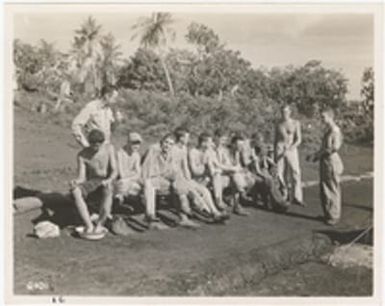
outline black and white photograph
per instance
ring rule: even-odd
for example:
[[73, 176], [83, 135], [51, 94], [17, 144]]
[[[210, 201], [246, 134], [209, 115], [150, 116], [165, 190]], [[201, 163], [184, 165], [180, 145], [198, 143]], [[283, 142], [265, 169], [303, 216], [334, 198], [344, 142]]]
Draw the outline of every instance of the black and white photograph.
[[362, 298], [371, 301], [379, 297], [378, 266], [381, 243], [376, 237], [381, 201], [373, 190], [377, 182], [375, 113], [384, 101], [378, 101], [378, 37], [382, 35], [381, 4], [297, 6], [293, 5], [143, 5], [142, 4], [7, 5], [8, 98], [10, 158], [9, 173], [10, 204], [5, 201], [7, 224], [5, 235], [9, 251], [6, 266], [9, 276], [9, 299], [19, 303], [30, 298], [53, 304], [70, 303], [76, 298], [86, 303], [87, 299], [122, 298], [158, 297], [219, 298], [239, 297], [258, 298]]

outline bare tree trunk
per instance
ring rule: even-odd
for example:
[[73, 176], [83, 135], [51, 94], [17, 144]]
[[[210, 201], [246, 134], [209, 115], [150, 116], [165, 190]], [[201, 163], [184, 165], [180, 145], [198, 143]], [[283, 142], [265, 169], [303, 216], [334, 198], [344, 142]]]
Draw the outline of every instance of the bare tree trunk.
[[54, 108], [54, 112], [59, 112], [62, 104], [62, 100], [60, 96], [59, 98], [58, 96], [57, 101]]
[[223, 91], [224, 90], [220, 89], [218, 95], [218, 101], [222, 101], [223, 97]]
[[160, 56], [160, 59], [163, 69], [165, 73], [166, 79], [169, 89], [171, 95], [174, 96], [175, 94], [174, 88], [172, 82], [169, 72], [169, 71], [165, 62], [165, 58], [164, 60], [163, 56]]

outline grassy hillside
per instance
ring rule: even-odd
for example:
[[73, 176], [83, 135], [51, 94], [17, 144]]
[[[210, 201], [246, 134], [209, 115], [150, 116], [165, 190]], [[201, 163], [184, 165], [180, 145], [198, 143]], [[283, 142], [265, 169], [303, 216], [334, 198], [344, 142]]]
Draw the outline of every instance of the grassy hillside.
[[[44, 190], [65, 190], [67, 186], [66, 182], [76, 175], [75, 166], [76, 168], [75, 157], [77, 152], [80, 148], [73, 138], [70, 131], [69, 124], [74, 114], [70, 113], [62, 114], [61, 121], [57, 120], [60, 115], [53, 115], [49, 113], [42, 114], [32, 111], [24, 106], [15, 106], [14, 111], [14, 179], [15, 185], [21, 185]], [[345, 167], [345, 173], [355, 174], [373, 170], [373, 148], [348, 145], [344, 145], [341, 151], [344, 159]], [[302, 164], [304, 180], [316, 179], [318, 175], [317, 164], [311, 164], [303, 160], [306, 154], [304, 147], [300, 152]], [[117, 128], [113, 138], [113, 143], [119, 146], [123, 144], [125, 140], [125, 132], [133, 125], [127, 122]], [[157, 134], [150, 134], [148, 128], [145, 131], [145, 142], [143, 146], [143, 151], [147, 145], [157, 139]]]

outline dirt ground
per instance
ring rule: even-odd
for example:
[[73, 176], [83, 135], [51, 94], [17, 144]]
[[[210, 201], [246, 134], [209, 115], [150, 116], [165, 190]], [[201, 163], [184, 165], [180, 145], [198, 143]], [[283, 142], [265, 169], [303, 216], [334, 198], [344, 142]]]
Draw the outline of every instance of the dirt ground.
[[[305, 189], [305, 199], [308, 204], [308, 208], [292, 207], [287, 214], [281, 215], [259, 209], [249, 208], [250, 216], [246, 217], [233, 216], [226, 225], [210, 225], [201, 223], [201, 228], [195, 231], [179, 228], [171, 228], [163, 231], [145, 232], [137, 230], [127, 237], [115, 236], [109, 233], [105, 240], [96, 242], [84, 241], [73, 237], [68, 230], [63, 230], [60, 238], [41, 240], [31, 237], [32, 227], [31, 220], [39, 215], [39, 210], [14, 217], [14, 241], [15, 271], [14, 290], [17, 294], [108, 295], [132, 296], [137, 295], [188, 295], [187, 286], [171, 287], [156, 285], [171, 283], [176, 277], [192, 275], [203, 269], [229, 258], [236, 261], [237, 254], [244, 254], [257, 249], [261, 249], [314, 232], [323, 232], [331, 235], [339, 231], [359, 230], [371, 224], [373, 209], [372, 197], [373, 183], [372, 180], [344, 184], [343, 220], [337, 228], [326, 227], [319, 219], [321, 212], [319, 204], [317, 186]], [[22, 111], [15, 111], [14, 185], [40, 190], [64, 192], [67, 188], [66, 182], [75, 176], [75, 157], [78, 147], [72, 138], [70, 132], [58, 126], [48, 125], [39, 114], [32, 114]], [[373, 153], [369, 148], [346, 147], [343, 153], [347, 173], [354, 174], [372, 171]], [[248, 292], [243, 291], [228, 293], [235, 295], [279, 295], [279, 285], [277, 290], [273, 289], [268, 293], [261, 287], [250, 287]], [[304, 180], [317, 179], [317, 166], [303, 162]], [[308, 295], [311, 291], [293, 289], [292, 291], [281, 291], [282, 294], [295, 295]], [[30, 289], [30, 283], [42, 282], [48, 285], [40, 290]], [[342, 290], [320, 292], [327, 295], [345, 295], [348, 290]], [[317, 265], [308, 265], [305, 270], [315, 275], [318, 270]], [[291, 275], [281, 274], [280, 283], [290, 281]], [[138, 223], [137, 229], [143, 229], [140, 217], [130, 221]], [[324, 274], [332, 278], [337, 271]], [[359, 282], [366, 282], [367, 278], [363, 277]], [[121, 137], [115, 142], [122, 143]], [[171, 214], [168, 219], [176, 218]], [[370, 289], [364, 293], [370, 294]]]

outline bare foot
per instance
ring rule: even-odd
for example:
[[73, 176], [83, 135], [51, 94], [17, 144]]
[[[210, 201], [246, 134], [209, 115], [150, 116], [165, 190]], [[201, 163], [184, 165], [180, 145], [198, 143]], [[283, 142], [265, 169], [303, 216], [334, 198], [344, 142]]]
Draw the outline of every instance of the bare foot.
[[103, 226], [99, 224], [95, 226], [93, 233], [97, 234], [106, 233], [109, 231]]
[[89, 234], [93, 232], [95, 228], [94, 226], [87, 226], [85, 227], [84, 228], [83, 233]]

